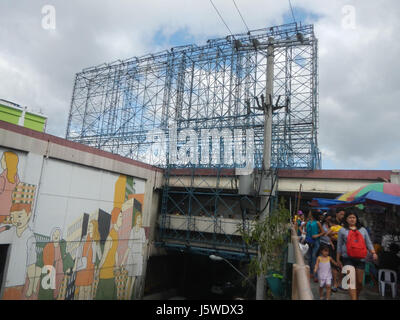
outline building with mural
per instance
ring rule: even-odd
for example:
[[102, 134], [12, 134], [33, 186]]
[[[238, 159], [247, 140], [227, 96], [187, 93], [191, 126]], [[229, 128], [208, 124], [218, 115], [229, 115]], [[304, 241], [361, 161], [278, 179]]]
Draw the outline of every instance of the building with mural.
[[0, 299], [58, 300], [103, 299], [127, 299], [142, 297], [147, 261], [154, 231], [150, 226], [155, 225], [157, 209], [153, 204], [158, 204], [158, 188], [161, 182], [161, 170], [145, 164], [12, 124], [0, 121], [0, 244], [3, 263]]
[[[175, 188], [175, 193], [185, 194], [191, 188], [202, 194], [207, 188], [222, 187], [228, 195], [240, 193], [240, 182], [232, 170], [217, 179], [208, 170], [202, 179], [193, 179], [185, 172], [178, 172], [175, 179], [166, 180], [162, 169], [117, 155], [0, 120], [0, 299], [58, 300], [165, 299], [178, 295], [196, 299], [210, 296], [210, 288], [220, 279], [233, 280], [237, 272], [227, 265], [218, 269], [208, 256], [213, 253], [235, 262], [246, 249], [251, 254], [251, 248], [238, 247], [242, 242], [237, 231], [238, 223], [244, 223], [239, 207], [227, 197], [219, 199], [221, 206], [204, 196], [190, 203], [186, 196], [168, 198], [167, 206], [172, 209], [162, 214], [162, 188]], [[334, 197], [365, 185], [381, 181], [399, 183], [400, 172], [393, 170], [280, 170], [277, 190], [280, 196], [285, 197], [292, 208], [305, 208], [313, 197]], [[378, 215], [368, 221], [372, 232], [382, 230], [384, 225], [396, 228], [393, 233], [398, 232], [397, 213], [389, 212], [385, 217]], [[214, 215], [206, 216], [200, 208], [210, 211]], [[163, 230], [169, 237], [161, 238]], [[164, 229], [161, 222], [166, 217]]]

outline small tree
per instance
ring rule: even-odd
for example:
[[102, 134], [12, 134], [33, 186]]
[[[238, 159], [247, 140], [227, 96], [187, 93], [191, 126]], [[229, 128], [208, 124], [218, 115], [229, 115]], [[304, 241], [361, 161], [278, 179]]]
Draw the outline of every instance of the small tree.
[[266, 274], [271, 270], [281, 271], [283, 252], [285, 248], [287, 240], [290, 224], [290, 214], [289, 210], [285, 208], [285, 202], [282, 196], [278, 206], [279, 207], [273, 209], [270, 214], [266, 216], [264, 220], [256, 220], [247, 230], [241, 224], [239, 227], [239, 231], [241, 234], [243, 239], [248, 246], [257, 246], [259, 250], [260, 256], [251, 260], [249, 267], [249, 276], [253, 277], [256, 275]]

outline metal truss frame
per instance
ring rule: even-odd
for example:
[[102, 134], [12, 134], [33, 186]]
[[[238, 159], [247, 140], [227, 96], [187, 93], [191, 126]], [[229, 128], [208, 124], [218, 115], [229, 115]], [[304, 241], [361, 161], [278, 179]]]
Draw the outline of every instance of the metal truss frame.
[[[218, 208], [225, 206], [226, 212], [233, 211], [225, 202], [230, 199], [238, 204], [246, 198], [257, 209], [259, 199], [255, 197], [245, 197], [224, 188], [218, 183], [224, 176], [224, 170], [240, 167], [235, 163], [227, 163], [222, 155], [224, 148], [229, 148], [224, 137], [220, 137], [221, 146], [215, 151], [209, 136], [206, 141], [210, 146], [210, 156], [218, 152], [219, 162], [171, 163], [169, 149], [164, 153], [154, 152], [149, 136], [150, 132], [167, 132], [173, 122], [179, 132], [188, 128], [200, 136], [201, 131], [215, 129], [242, 132], [231, 140], [231, 146], [248, 144], [244, 137], [248, 129], [253, 131], [254, 137], [254, 164], [257, 169], [262, 167], [264, 119], [263, 111], [257, 108], [255, 98], [265, 93], [266, 81], [267, 49], [265, 45], [272, 36], [274, 40], [274, 78], [273, 98], [275, 102], [279, 96], [290, 99], [288, 110], [280, 109], [273, 114], [272, 133], [271, 164], [272, 168], [295, 168], [318, 169], [321, 163], [317, 140], [318, 120], [318, 42], [314, 35], [313, 26], [293, 23], [207, 41], [203, 46], [191, 45], [176, 47], [157, 53], [87, 68], [76, 74], [66, 134], [66, 139], [81, 143], [137, 160], [165, 168], [165, 183], [163, 191], [159, 233], [161, 241], [172, 246], [201, 246], [211, 251], [220, 248], [247, 250], [241, 241], [221, 231], [221, 220], [218, 216]], [[196, 205], [212, 219], [209, 230], [198, 231], [193, 227], [198, 216], [191, 204], [184, 211], [181, 206], [182, 201]], [[177, 209], [185, 218], [186, 228], [182, 230], [170, 228], [170, 214]], [[175, 168], [185, 168], [190, 171], [182, 187], [170, 187], [170, 179], [183, 179]], [[216, 184], [211, 187], [207, 185], [210, 175], [197, 175], [200, 168], [212, 168]], [[177, 149], [182, 148], [187, 141], [177, 141]], [[165, 143], [171, 145], [171, 137], [167, 135]], [[212, 202], [214, 210], [207, 209], [207, 204]], [[193, 183], [197, 179], [203, 179], [203, 183]]]
[[[266, 50], [263, 44], [270, 36], [276, 41], [274, 71], [274, 97], [282, 96], [290, 98], [289, 112], [281, 110], [273, 114], [272, 145], [272, 167], [313, 169], [321, 167], [317, 141], [318, 117], [318, 83], [317, 44], [312, 25], [303, 26], [293, 23], [212, 40], [202, 46], [190, 45], [178, 47], [162, 52], [88, 68], [76, 74], [66, 134], [65, 138], [144, 162], [165, 167], [169, 164], [166, 159], [152, 152], [147, 134], [153, 130], [167, 130], [171, 122], [175, 122], [178, 130], [192, 129], [200, 135], [201, 129], [240, 130], [252, 129], [254, 133], [254, 162], [256, 167], [260, 167], [262, 162], [263, 132], [263, 111], [257, 110], [254, 98], [265, 92], [266, 78]], [[221, 160], [224, 167], [236, 167]], [[232, 141], [232, 144], [242, 144], [242, 141]], [[209, 167], [213, 164], [195, 165]], [[304, 41], [299, 41], [299, 33]]]
[[[200, 172], [198, 168], [192, 167], [183, 171], [180, 169], [166, 168], [164, 176], [166, 180], [163, 192], [160, 220], [159, 238], [166, 244], [180, 245], [184, 244], [190, 247], [207, 247], [208, 251], [222, 250], [234, 250], [236, 254], [249, 256], [256, 253], [256, 247], [247, 247], [239, 234], [232, 234], [232, 232], [226, 232], [226, 224], [235, 220], [233, 227], [235, 231], [240, 227], [249, 229], [251, 223], [257, 214], [258, 202], [258, 196], [242, 195], [237, 193], [235, 186], [230, 189], [225, 188], [229, 184], [237, 184], [236, 177], [233, 170], [217, 169], [204, 170]], [[180, 218], [180, 226], [172, 225], [171, 221]], [[202, 229], [198, 228], [201, 223]]]

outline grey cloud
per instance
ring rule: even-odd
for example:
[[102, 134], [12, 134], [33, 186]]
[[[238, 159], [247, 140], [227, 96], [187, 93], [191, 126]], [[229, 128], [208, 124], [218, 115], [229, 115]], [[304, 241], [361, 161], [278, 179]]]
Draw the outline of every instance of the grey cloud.
[[398, 72], [399, 66], [398, 59], [400, 48], [396, 35], [399, 28], [397, 16], [399, 12], [399, 6], [397, 2], [386, 2], [386, 6], [371, 1], [359, 2], [355, 5], [356, 13], [356, 28], [352, 30], [347, 30], [327, 20], [320, 21], [319, 27], [320, 49], [325, 52], [320, 57], [320, 121], [321, 125], [319, 139], [320, 145], [340, 167], [353, 167], [356, 162], [359, 168], [378, 168], [386, 161], [399, 168], [400, 149], [397, 142], [400, 137], [400, 133], [397, 129], [397, 123], [400, 118], [400, 113], [397, 103], [400, 92], [397, 85], [399, 78]]
[[[4, 13], [0, 22], [0, 74], [0, 96], [44, 111], [49, 117], [48, 133], [63, 136], [65, 132], [73, 86], [74, 75], [85, 67], [159, 51], [171, 47], [167, 40], [161, 46], [153, 41], [156, 33], [162, 31], [166, 39], [178, 31], [184, 30], [200, 45], [207, 39], [227, 35], [227, 30], [208, 1], [172, 0], [132, 1], [116, 0], [54, 1], [3, 0], [0, 4], [0, 12]], [[299, 0], [292, 2], [296, 14], [296, 7], [319, 16], [315, 24], [316, 34], [319, 39], [320, 111], [319, 145], [335, 165], [342, 168], [353, 167], [359, 163], [359, 168], [372, 168], [387, 160], [399, 169], [400, 150], [397, 146], [400, 136], [396, 126], [400, 115], [397, 102], [399, 98], [399, 24], [400, 4], [396, 1], [341, 1]], [[287, 1], [235, 0], [251, 30], [283, 23], [283, 15], [290, 13]], [[247, 31], [231, 1], [213, 0], [233, 33]], [[41, 9], [45, 4], [55, 5], [57, 17], [57, 28], [54, 32], [45, 30], [41, 26]], [[356, 30], [344, 30], [341, 25], [343, 17], [342, 7], [352, 3], [356, 11]]]

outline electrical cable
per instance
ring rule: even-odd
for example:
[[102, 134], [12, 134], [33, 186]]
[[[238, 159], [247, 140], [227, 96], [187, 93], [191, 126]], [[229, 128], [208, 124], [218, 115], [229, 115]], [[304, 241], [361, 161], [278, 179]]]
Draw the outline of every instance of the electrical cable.
[[[258, 211], [258, 214], [260, 214], [266, 209], [269, 204], [272, 197], [272, 193], [274, 189], [276, 181], [277, 181], [277, 178], [276, 178], [274, 179], [273, 179], [272, 183], [272, 187], [270, 191], [270, 194], [269, 194], [267, 202], [264, 208], [263, 209]], [[276, 174], [275, 175], [276, 177]], [[260, 183], [261, 185], [261, 182]]]
[[250, 32], [250, 31], [240, 11], [238, 7], [235, 2], [235, 0], [232, 0], [242, 20], [247, 29], [248, 32]]
[[210, 0], [210, 1], [212, 5], [216, 11], [220, 18], [227, 28], [231, 36], [232, 35], [234, 37], [231, 31], [228, 26], [225, 22], [221, 15], [216, 7], [213, 3], [212, 0]]

